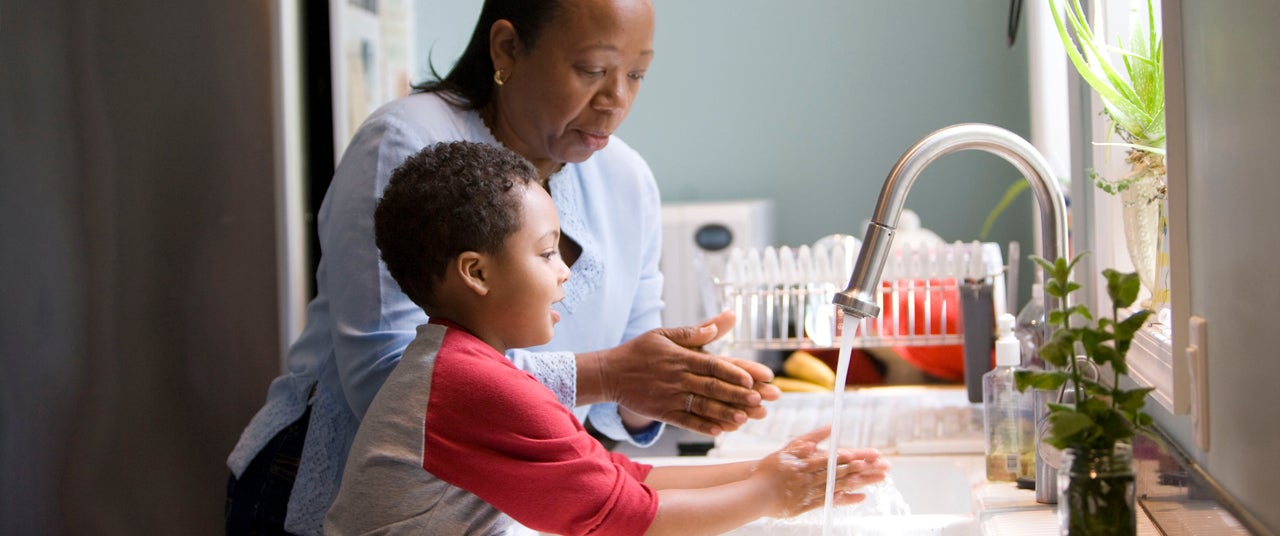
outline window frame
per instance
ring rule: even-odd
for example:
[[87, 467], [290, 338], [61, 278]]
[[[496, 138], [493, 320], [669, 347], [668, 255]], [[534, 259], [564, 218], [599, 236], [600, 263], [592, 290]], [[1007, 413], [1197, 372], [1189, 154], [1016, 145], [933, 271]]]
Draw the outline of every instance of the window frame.
[[[1185, 136], [1184, 132], [1185, 102], [1182, 83], [1181, 12], [1178, 0], [1156, 0], [1164, 38], [1168, 185], [1167, 204], [1171, 282], [1169, 310], [1152, 315], [1153, 320], [1136, 335], [1127, 357], [1130, 381], [1137, 386], [1154, 387], [1151, 399], [1173, 415], [1187, 414], [1190, 410], [1188, 365], [1182, 352], [1174, 352], [1174, 348], [1186, 348], [1189, 288], [1187, 253]], [[1071, 151], [1082, 165], [1073, 167], [1082, 171], [1072, 183], [1073, 219], [1084, 222], [1073, 230], [1076, 251], [1090, 251], [1076, 271], [1077, 280], [1084, 287], [1085, 304], [1098, 314], [1109, 314], [1111, 307], [1101, 270], [1108, 267], [1123, 271], [1134, 271], [1124, 244], [1121, 202], [1118, 197], [1107, 194], [1094, 186], [1088, 176], [1089, 170], [1111, 177], [1127, 174], [1123, 149], [1098, 143], [1116, 139], [1097, 94], [1071, 69], [1070, 84], [1077, 85], [1072, 113], [1082, 134], [1071, 138], [1082, 147], [1073, 147]], [[1118, 35], [1128, 35], [1128, 2], [1109, 2], [1100, 17], [1094, 17], [1094, 36], [1106, 36], [1109, 43]], [[1144, 289], [1142, 300], [1150, 297]]]

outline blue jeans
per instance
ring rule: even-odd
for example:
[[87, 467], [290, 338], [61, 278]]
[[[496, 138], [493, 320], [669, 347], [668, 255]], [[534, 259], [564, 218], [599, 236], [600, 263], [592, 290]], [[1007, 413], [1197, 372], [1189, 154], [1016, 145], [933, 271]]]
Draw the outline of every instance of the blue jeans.
[[253, 459], [238, 480], [233, 474], [228, 478], [227, 494], [224, 509], [227, 535], [278, 535], [289, 534], [284, 528], [288, 502], [296, 476], [309, 422], [310, 406], [300, 418], [277, 434]]

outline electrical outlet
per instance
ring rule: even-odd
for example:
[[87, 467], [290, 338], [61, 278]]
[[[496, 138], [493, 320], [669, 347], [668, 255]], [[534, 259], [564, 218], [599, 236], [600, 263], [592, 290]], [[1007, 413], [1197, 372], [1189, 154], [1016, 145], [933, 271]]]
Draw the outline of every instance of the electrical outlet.
[[1202, 317], [1193, 315], [1189, 319], [1189, 342], [1186, 352], [1190, 383], [1191, 406], [1190, 411], [1193, 435], [1197, 447], [1203, 451], [1208, 451], [1210, 447], [1208, 395], [1208, 352], [1207, 321]]

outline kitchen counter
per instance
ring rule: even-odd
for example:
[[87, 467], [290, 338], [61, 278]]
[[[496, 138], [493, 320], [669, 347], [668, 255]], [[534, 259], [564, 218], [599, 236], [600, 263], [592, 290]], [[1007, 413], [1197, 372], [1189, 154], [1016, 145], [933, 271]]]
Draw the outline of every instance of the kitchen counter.
[[[913, 535], [938, 534], [958, 536], [1015, 536], [1058, 535], [1058, 521], [1055, 506], [1036, 503], [1034, 491], [1018, 489], [1010, 482], [986, 482], [984, 475], [983, 457], [979, 455], [912, 456], [890, 456], [892, 482], [868, 487], [868, 503], [845, 508], [853, 511], [840, 512], [841, 533]], [[759, 520], [729, 534], [740, 536], [759, 534], [821, 534], [822, 512], [820, 508], [792, 520]], [[694, 465], [739, 461], [735, 459], [700, 456], [640, 458], [636, 460], [654, 465]], [[1148, 517], [1139, 516], [1139, 536], [1156, 536], [1162, 534]], [[891, 498], [900, 494], [911, 513], [893, 511]], [[1203, 534], [1207, 532], [1174, 532], [1165, 534]]]
[[[867, 490], [874, 499], [878, 494], [900, 494], [910, 508], [909, 516], [874, 505], [843, 519], [839, 533], [979, 535], [989, 536], [1058, 534], [1056, 506], [1036, 503], [1034, 491], [1017, 489], [1012, 482], [986, 482], [981, 440], [975, 441], [973, 416], [977, 414], [976, 431], [981, 432], [980, 405], [969, 405], [962, 389], [930, 387], [874, 388], [846, 392], [844, 446], [872, 446], [881, 450], [894, 465], [890, 473], [892, 481]], [[1210, 479], [1157, 432], [1154, 437], [1140, 436], [1134, 442], [1135, 470], [1138, 474], [1139, 535], [1246, 535], [1251, 534], [1232, 512], [1231, 503]], [[830, 421], [830, 394], [788, 394], [770, 407], [770, 415], [708, 444], [710, 437], [673, 428], [667, 441], [683, 444], [660, 446], [655, 456], [644, 456], [646, 449], [621, 448], [637, 460], [655, 465], [716, 463], [757, 458], [780, 447], [791, 437]], [[821, 509], [792, 521], [760, 520], [731, 534], [821, 534], [822, 514]], [[674, 456], [677, 451], [700, 452], [712, 446], [705, 456]]]
[[[1059, 526], [1056, 505], [1041, 504], [1036, 502], [1034, 490], [1018, 489], [1012, 482], [984, 482], [973, 489], [973, 496], [977, 504], [980, 533], [984, 536], [1055, 536], [1059, 534]], [[1147, 516], [1140, 513], [1137, 522], [1138, 536], [1157, 536], [1161, 533]]]

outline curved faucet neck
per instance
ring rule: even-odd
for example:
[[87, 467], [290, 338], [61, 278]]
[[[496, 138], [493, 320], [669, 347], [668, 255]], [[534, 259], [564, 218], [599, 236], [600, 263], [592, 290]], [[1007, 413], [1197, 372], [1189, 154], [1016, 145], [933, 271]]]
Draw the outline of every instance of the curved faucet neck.
[[[924, 169], [940, 156], [964, 150], [980, 150], [1000, 156], [1014, 166], [1030, 184], [1039, 212], [1042, 232], [1037, 254], [1050, 262], [1069, 253], [1066, 203], [1060, 189], [1043, 156], [1025, 139], [1005, 129], [985, 124], [969, 123], [949, 126], [930, 133], [907, 150], [892, 168], [881, 190], [847, 289], [836, 295], [834, 302], [847, 313], [860, 317], [878, 316], [880, 307], [876, 305], [875, 294], [884, 265], [891, 249], [893, 236], [909, 190]], [[1046, 296], [1045, 306], [1048, 310], [1057, 306], [1056, 299]]]

